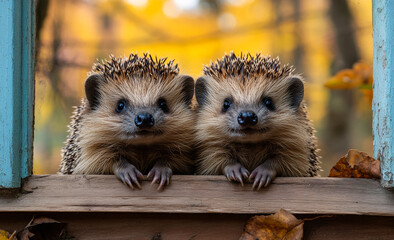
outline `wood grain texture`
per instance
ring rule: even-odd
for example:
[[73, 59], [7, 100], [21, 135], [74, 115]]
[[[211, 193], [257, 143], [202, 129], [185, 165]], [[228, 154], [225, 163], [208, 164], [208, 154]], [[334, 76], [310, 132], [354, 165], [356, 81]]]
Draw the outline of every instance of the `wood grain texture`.
[[373, 75], [374, 80], [373, 85], [373, 122], [374, 144], [374, 157], [381, 160], [382, 186], [394, 188], [394, 99], [394, 13], [394, 1], [390, 0], [373, 0], [373, 54], [374, 58]]
[[[241, 235], [246, 221], [253, 215], [223, 214], [173, 214], [165, 213], [159, 214], [139, 213], [39, 213], [45, 216], [68, 224], [67, 229], [69, 233], [77, 239], [81, 239], [104, 240], [109, 239], [113, 240], [122, 239], [144, 239], [148, 240], [155, 239], [170, 239], [174, 240], [181, 239], [206, 240], [213, 239], [218, 240], [223, 239], [227, 240], [238, 239]], [[304, 239], [309, 240], [316, 240], [320, 239], [329, 240], [353, 239], [364, 240], [372, 239], [391, 240], [394, 233], [394, 217], [362, 216], [320, 216], [320, 218], [314, 219], [315, 216], [305, 216], [295, 215], [299, 219], [304, 219]], [[21, 229], [26, 225], [35, 214], [31, 213], [0, 213], [0, 227], [10, 232]]]
[[144, 181], [142, 185], [142, 190], [132, 190], [125, 186], [112, 175], [39, 175], [30, 177], [23, 187], [23, 193], [13, 197], [0, 197], [0, 212], [121, 212], [162, 213], [221, 213], [244, 214], [259, 214], [276, 212], [281, 208], [296, 214], [352, 214], [394, 216], [394, 193], [380, 186], [379, 181], [367, 179], [321, 178], [277, 178], [270, 187], [259, 192], [252, 191], [250, 183], [243, 186], [229, 182], [222, 176], [174, 176], [170, 185], [162, 192], [155, 191], [157, 186], [150, 186], [150, 182]]

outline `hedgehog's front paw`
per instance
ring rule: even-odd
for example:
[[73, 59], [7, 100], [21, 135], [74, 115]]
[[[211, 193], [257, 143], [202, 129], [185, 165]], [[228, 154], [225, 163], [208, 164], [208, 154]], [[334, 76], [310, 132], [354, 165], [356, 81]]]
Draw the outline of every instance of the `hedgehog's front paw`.
[[257, 185], [257, 190], [261, 190], [260, 189], [262, 186], [267, 187], [272, 181], [276, 176], [277, 173], [275, 169], [269, 168], [265, 166], [261, 165], [259, 165], [251, 174], [249, 178], [250, 181], [254, 179], [254, 180], [252, 188], [254, 191]]
[[230, 182], [231, 181], [235, 181], [240, 182], [243, 187], [243, 178], [247, 179], [249, 175], [249, 173], [247, 169], [243, 167], [240, 163], [235, 163], [237, 164], [227, 165], [224, 169], [224, 174]]
[[138, 180], [139, 179], [143, 179], [143, 174], [133, 165], [129, 163], [125, 163], [120, 165], [119, 165], [114, 169], [114, 173], [123, 183], [127, 185], [132, 189], [134, 190], [135, 187], [141, 189], [141, 186]]
[[172, 176], [172, 171], [169, 167], [159, 164], [155, 164], [155, 165], [152, 169], [148, 174], [147, 176], [148, 178], [152, 178], [153, 177], [152, 183], [150, 184], [158, 183], [159, 185], [158, 189], [156, 190], [161, 190], [163, 189], [165, 185], [169, 185], [171, 176]]

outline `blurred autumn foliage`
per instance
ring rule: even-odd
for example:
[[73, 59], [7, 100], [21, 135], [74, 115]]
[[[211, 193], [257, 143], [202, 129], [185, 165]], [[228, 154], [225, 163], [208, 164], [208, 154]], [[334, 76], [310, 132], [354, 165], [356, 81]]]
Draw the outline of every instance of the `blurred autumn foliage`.
[[[309, 0], [117, 0], [38, 0], [37, 14], [39, 18], [37, 24], [39, 34], [37, 40], [34, 160], [34, 174], [56, 173], [60, 160], [60, 152], [67, 135], [67, 125], [74, 106], [80, 104], [80, 98], [84, 96], [83, 83], [92, 64], [98, 59], [107, 58], [110, 53], [116, 56], [127, 55], [131, 52], [142, 53], [147, 51], [158, 56], [167, 56], [179, 63], [181, 71], [197, 78], [201, 75], [203, 66], [231, 51], [237, 53], [242, 52], [260, 53], [280, 57], [282, 63], [289, 63], [295, 66], [297, 74], [301, 72], [307, 83], [305, 98], [309, 108], [309, 114], [317, 131], [325, 171], [322, 175], [327, 175], [330, 168], [349, 148], [358, 148], [372, 155], [371, 108], [360, 96], [361, 92], [356, 89], [336, 90], [325, 88], [324, 84], [341, 69], [351, 69], [354, 63], [359, 62], [372, 66], [372, 1], [347, 0], [317, 1]], [[341, 75], [352, 81], [359, 82], [356, 72], [352, 69], [353, 73], [348, 72]], [[337, 77], [336, 87], [342, 81], [346, 81], [344, 77]]]
[[17, 240], [16, 236], [14, 235], [16, 235], [16, 231], [13, 233], [12, 234], [4, 230], [1, 230], [0, 228], [0, 240]]
[[325, 86], [330, 89], [345, 90], [356, 88], [358, 88], [362, 90], [365, 96], [372, 105], [372, 92], [373, 74], [372, 67], [365, 63], [359, 62], [354, 64], [352, 69], [344, 69], [338, 72], [325, 83]]

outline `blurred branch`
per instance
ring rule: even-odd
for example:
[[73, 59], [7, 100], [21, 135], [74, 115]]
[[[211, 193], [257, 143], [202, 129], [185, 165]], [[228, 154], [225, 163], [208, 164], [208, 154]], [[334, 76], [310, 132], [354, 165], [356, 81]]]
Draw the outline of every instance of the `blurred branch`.
[[300, 0], [294, 0], [292, 2], [294, 10], [295, 26], [294, 25], [295, 31], [296, 46], [293, 51], [294, 67], [299, 70], [299, 71], [304, 72], [304, 58], [303, 60], [304, 52], [304, 48], [302, 38], [303, 40], [302, 31], [302, 25], [300, 20], [301, 16], [301, 5]]
[[338, 52], [341, 57], [342, 62], [342, 66], [337, 66], [337, 69], [335, 69], [335, 72], [340, 69], [347, 68], [351, 68], [354, 63], [358, 61], [360, 57], [355, 37], [353, 18], [347, 1], [341, 0], [331, 0], [329, 14], [335, 28], [336, 33], [335, 36], [337, 44]]
[[[57, 62], [57, 66], [61, 68], [65, 67], [76, 68], [87, 69], [91, 69], [92, 64], [80, 63], [77, 62], [72, 60], [62, 59], [58, 59]], [[50, 77], [50, 73], [45, 71], [45, 66], [44, 68], [45, 63], [51, 62], [51, 59], [47, 58], [46, 59], [43, 58], [39, 59], [38, 60], [38, 65], [43, 67], [39, 68], [38, 66], [37, 71], [49, 77]]]
[[[52, 23], [51, 27], [52, 35], [51, 33], [52, 39], [50, 47], [51, 51], [51, 58], [46, 60], [44, 64], [42, 57], [37, 57], [37, 71], [41, 74], [48, 77], [48, 81], [54, 93], [52, 94], [53, 98], [52, 100], [57, 102], [61, 107], [66, 108], [66, 104], [67, 100], [64, 93], [64, 88], [61, 81], [61, 65], [62, 63], [59, 58], [59, 51], [61, 50], [62, 42], [64, 38], [62, 35], [62, 30], [64, 23], [64, 18], [65, 10], [67, 3], [66, 1], [52, 1], [51, 4], [59, 4], [53, 9], [56, 11], [55, 16], [56, 16]], [[42, 44], [42, 39], [39, 43]], [[41, 45], [38, 45], [39, 48]], [[43, 65], [45, 68], [44, 70]]]
[[[35, 38], [36, 43], [39, 43], [40, 41], [41, 32], [44, 22], [45, 19], [47, 15], [49, 3], [51, 1], [47, 0], [37, 0], [36, 3], [36, 40]], [[36, 47], [36, 53], [39, 51], [39, 47]], [[40, 46], [37, 44], [36, 44], [36, 45]]]

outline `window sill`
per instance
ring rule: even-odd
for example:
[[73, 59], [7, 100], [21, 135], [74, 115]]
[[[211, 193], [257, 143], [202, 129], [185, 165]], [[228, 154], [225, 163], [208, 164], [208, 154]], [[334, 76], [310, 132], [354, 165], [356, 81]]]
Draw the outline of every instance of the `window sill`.
[[150, 182], [142, 181], [142, 190], [132, 190], [125, 186], [112, 175], [36, 175], [28, 178], [24, 184], [21, 193], [16, 196], [10, 197], [0, 196], [0, 212], [122, 212], [145, 213], [220, 213], [243, 214], [263, 214], [275, 212], [283, 208], [295, 214], [348, 214], [386, 216], [394, 216], [394, 193], [380, 186], [379, 181], [370, 179], [326, 178], [278, 178], [267, 188], [258, 192], [251, 190], [251, 184], [246, 184], [243, 188], [240, 184], [230, 183], [222, 176], [173, 176], [171, 184], [163, 191], [157, 191], [155, 186], [150, 186]]

